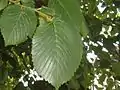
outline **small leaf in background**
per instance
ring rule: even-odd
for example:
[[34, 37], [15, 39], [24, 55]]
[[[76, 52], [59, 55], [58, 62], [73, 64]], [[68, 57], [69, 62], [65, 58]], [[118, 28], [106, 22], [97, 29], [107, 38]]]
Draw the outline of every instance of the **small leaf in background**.
[[34, 8], [35, 6], [35, 0], [21, 0], [21, 3], [26, 6]]
[[49, 23], [43, 22], [45, 23], [41, 22], [43, 23], [38, 27], [36, 32], [34, 36], [33, 35], [32, 48], [32, 53], [33, 63], [35, 68], [39, 75], [41, 75], [44, 79], [50, 83], [58, 89], [62, 84], [70, 80], [74, 74], [74, 73], [78, 67], [80, 63], [82, 56], [82, 51], [83, 53], [82, 46], [81, 38], [80, 36], [78, 32], [77, 32], [70, 26], [63, 21], [62, 21], [59, 19], [54, 19], [53, 22]]
[[97, 41], [95, 37], [98, 36], [99, 36], [100, 33], [102, 29], [102, 22], [98, 19], [94, 17], [90, 18], [92, 17], [86, 17], [88, 20], [88, 22], [90, 33], [91, 36], [89, 37], [93, 38], [94, 41]]
[[120, 62], [115, 62], [117, 63], [112, 63], [112, 69], [115, 74], [120, 76]]
[[80, 88], [80, 86], [78, 80], [74, 78], [73, 78], [69, 81], [68, 85], [69, 89], [79, 90]]
[[105, 59], [101, 59], [100, 62], [100, 68], [109, 68], [111, 64], [110, 62], [110, 58], [109, 60]]
[[89, 14], [91, 14], [95, 12], [97, 7], [96, 8], [97, 4], [97, 1], [95, 0], [89, 0], [90, 4], [88, 4], [88, 10]]
[[4, 39], [0, 31], [0, 49], [3, 49], [5, 45], [4, 44]]
[[34, 31], [36, 28], [37, 23], [37, 19], [34, 11], [33, 11], [28, 8], [22, 8], [19, 6], [15, 5], [11, 5], [9, 6], [4, 10], [2, 15], [0, 19], [0, 25], [1, 31], [5, 41], [5, 45], [13, 45], [18, 44], [25, 41], [27, 38], [27, 36], [31, 37], [33, 35]]
[[100, 46], [98, 46], [98, 47], [92, 46], [93, 50], [94, 50], [96, 55], [100, 58], [100, 62], [99, 65], [100, 63], [100, 68], [109, 68], [111, 64], [111, 62], [110, 64], [111, 59], [108, 52], [106, 52], [102, 51], [102, 47]]
[[27, 89], [26, 86], [25, 88], [22, 82], [19, 82], [14, 89], [15, 90], [30, 90], [32, 89]]
[[[61, 19], [70, 25], [71, 25], [85, 37], [88, 33], [88, 29], [84, 28], [86, 25], [84, 25], [85, 21], [84, 22], [84, 18], [81, 11], [80, 10], [80, 6], [78, 1], [76, 0], [49, 0], [48, 4], [48, 8], [49, 7], [55, 10], [55, 13], [59, 16], [60, 16]], [[83, 23], [83, 27], [82, 25]]]
[[114, 90], [111, 88], [113, 88], [115, 84], [112, 78], [108, 78], [107, 81], [107, 85], [108, 83], [106, 90]]
[[116, 48], [113, 43], [114, 43], [118, 40], [117, 39], [116, 37], [113, 37], [109, 38], [104, 38], [103, 41], [103, 46], [109, 51], [110, 51], [111, 54], [112, 52], [115, 53]]
[[2, 65], [1, 67], [0, 65], [0, 84], [4, 84], [7, 79], [8, 75], [8, 72], [6, 67], [4, 66], [6, 65]]
[[99, 77], [99, 80], [98, 80], [101, 85], [103, 85], [104, 80], [105, 81], [106, 76], [107, 75], [103, 74]]
[[44, 13], [50, 16], [55, 16], [55, 13], [53, 9], [43, 6], [40, 8], [40, 12]]
[[8, 0], [0, 0], [0, 10], [4, 9], [7, 5], [8, 4]]
[[119, 86], [115, 88], [117, 89], [115, 90], [120, 90], [120, 86]]
[[111, 35], [113, 38], [117, 32], [118, 34], [119, 32], [119, 27], [115, 26], [113, 28], [112, 26]]
[[80, 29], [80, 34], [84, 37], [86, 37], [89, 32], [89, 30], [87, 26], [88, 26], [85, 20], [83, 15], [81, 14], [82, 19], [80, 20], [82, 21]]

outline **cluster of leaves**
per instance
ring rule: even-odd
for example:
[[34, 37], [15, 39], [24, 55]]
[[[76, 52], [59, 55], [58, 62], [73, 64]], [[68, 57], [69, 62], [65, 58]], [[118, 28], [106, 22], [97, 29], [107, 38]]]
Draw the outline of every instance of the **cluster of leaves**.
[[[120, 74], [119, 67], [120, 69], [120, 64], [119, 60], [120, 60], [119, 46], [120, 36], [119, 32], [120, 28], [120, 22], [119, 24], [120, 18], [118, 12], [120, 6], [117, 0], [55, 0], [0, 0], [0, 32], [1, 30], [0, 37], [0, 90], [17, 90], [21, 89], [28, 90], [52, 90], [56, 89], [65, 90], [90, 90], [93, 88], [97, 88], [97, 90], [101, 90], [104, 88], [107, 90], [119, 90], [120, 86], [119, 84]], [[45, 80], [41, 81], [37, 81], [37, 75], [32, 75], [35, 77], [31, 77], [31, 70], [34, 71], [34, 68], [41, 77]], [[24, 87], [23, 83], [18, 80], [22, 77], [24, 82], [28, 82], [28, 86]], [[89, 57], [90, 52], [96, 54], [96, 57]], [[95, 83], [95, 80], [97, 80], [98, 84]], [[103, 8], [103, 12], [99, 11]], [[106, 82], [107, 84], [102, 83]], [[50, 84], [46, 83], [49, 82]], [[54, 87], [50, 86], [53, 85]]]
[[[34, 1], [32, 0], [19, 0], [21, 1], [15, 0], [2, 0], [0, 4], [5, 3], [4, 6], [1, 6], [1, 12], [0, 23], [1, 33], [3, 37], [5, 45], [5, 49], [7, 46], [16, 45], [11, 48], [10, 49], [12, 53], [16, 56], [17, 60], [17, 62], [13, 62], [18, 66], [21, 66], [18, 60], [22, 60], [24, 65], [28, 70], [28, 72], [30, 68], [28, 67], [30, 62], [26, 63], [27, 61], [27, 57], [23, 54], [27, 54], [23, 52], [17, 52], [16, 48], [18, 48], [18, 45], [28, 39], [32, 39], [32, 44], [28, 47], [31, 49], [30, 52], [32, 54], [32, 58], [33, 64], [35, 69], [38, 73], [40, 75], [47, 81], [50, 83], [57, 89], [64, 83], [71, 79], [79, 65], [82, 57], [82, 51], [83, 53], [82, 46], [81, 35], [79, 34], [80, 32], [83, 36], [87, 35], [87, 27], [86, 29], [84, 18], [80, 10], [79, 3], [76, 1], [72, 0], [68, 2], [68, 5], [66, 5], [67, 1], [62, 0], [64, 1], [57, 0], [59, 1], [53, 0], [49, 0], [48, 5], [48, 7], [35, 8]], [[16, 69], [17, 68], [13, 65], [14, 69]], [[74, 4], [72, 7], [70, 5]], [[76, 9], [76, 11], [73, 10]], [[9, 58], [8, 61], [10, 61]], [[81, 27], [81, 32], [80, 30]]]
[[[119, 64], [120, 56], [120, 26], [119, 28], [120, 23], [118, 23], [120, 19], [120, 17], [118, 16], [120, 5], [116, 4], [116, 2], [119, 3], [119, 1], [115, 0], [87, 0], [83, 1], [81, 0], [81, 8], [85, 16], [90, 31], [88, 36], [84, 41], [84, 45], [86, 46], [87, 52], [88, 53], [93, 52], [95, 53], [97, 57], [95, 58], [91, 58], [91, 61], [88, 61], [91, 63], [92, 60], [92, 64], [91, 68], [94, 70], [90, 72], [94, 77], [92, 84], [93, 84], [93, 88], [95, 88], [98, 90], [104, 90], [102, 89], [109, 90], [119, 90], [120, 86], [119, 85], [119, 74], [120, 62]], [[98, 83], [99, 84], [94, 83], [95, 78], [97, 79]], [[89, 74], [87, 74], [88, 76], [89, 79]]]

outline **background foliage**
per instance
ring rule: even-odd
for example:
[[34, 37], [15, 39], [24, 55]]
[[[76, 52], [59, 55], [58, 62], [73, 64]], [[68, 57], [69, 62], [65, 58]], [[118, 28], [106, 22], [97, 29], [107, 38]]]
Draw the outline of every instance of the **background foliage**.
[[[14, 0], [0, 0], [0, 31], [1, 29], [0, 38], [0, 90], [22, 90], [20, 89], [29, 90], [55, 90], [55, 88], [61, 90], [95, 90], [93, 89], [102, 90], [120, 90], [120, 70], [119, 72], [120, 64], [120, 28], [120, 11], [119, 13], [120, 5], [120, 0], [48, 0]], [[56, 60], [56, 58], [63, 61], [56, 62], [50, 63]], [[53, 52], [57, 51], [58, 56], [56, 53], [51, 53], [51, 48]], [[36, 70], [40, 76], [40, 77], [36, 74]], [[44, 79], [41, 80], [42, 76]], [[41, 57], [44, 61], [40, 59]], [[56, 17], [53, 19], [51, 18]]]

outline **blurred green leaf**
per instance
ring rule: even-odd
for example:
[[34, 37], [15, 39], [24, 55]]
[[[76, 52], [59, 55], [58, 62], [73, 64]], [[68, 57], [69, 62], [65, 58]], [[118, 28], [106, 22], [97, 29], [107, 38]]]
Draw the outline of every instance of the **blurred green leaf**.
[[120, 76], [120, 62], [115, 62], [117, 63], [112, 63], [112, 69], [115, 74]]
[[[26, 87], [25, 88], [22, 82], [19, 82], [14, 89], [15, 90], [28, 90]], [[30, 89], [29, 88], [29, 90], [30, 90]]]
[[106, 77], [107, 76], [103, 73], [100, 77], [99, 80], [99, 82], [102, 86], [103, 84], [103, 83]]
[[33, 0], [21, 0], [22, 4], [26, 6], [34, 8], [35, 6], [35, 1]]
[[7, 79], [8, 75], [8, 72], [6, 67], [4, 66], [6, 65], [2, 65], [0, 68], [0, 84], [4, 84]]
[[8, 0], [0, 0], [0, 10], [4, 9], [7, 5], [8, 4]]
[[114, 79], [108, 78], [107, 81], [108, 86], [107, 86], [106, 90], [113, 90], [114, 83], [113, 80]]
[[[102, 29], [102, 22], [98, 19], [94, 17], [90, 18], [92, 17], [86, 17], [88, 22], [90, 33], [90, 37], [93, 38], [94, 42], [96, 40], [96, 36], [100, 36], [99, 35]], [[95, 39], [95, 40], [94, 41], [94, 39]]]

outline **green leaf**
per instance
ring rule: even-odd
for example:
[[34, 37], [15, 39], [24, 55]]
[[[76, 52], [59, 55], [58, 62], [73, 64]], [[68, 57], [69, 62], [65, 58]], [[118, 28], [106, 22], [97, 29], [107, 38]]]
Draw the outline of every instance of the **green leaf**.
[[22, 82], [19, 82], [14, 89], [15, 90], [30, 90], [28, 89], [24, 86]]
[[60, 85], [66, 82], [71, 79], [79, 65], [82, 57], [82, 51], [83, 53], [82, 46], [81, 38], [79, 34], [79, 33], [75, 31], [72, 27], [68, 26], [66, 23], [58, 19], [54, 19], [53, 22], [49, 23], [43, 23], [38, 27], [36, 32], [33, 38], [32, 45], [32, 53], [33, 63], [35, 67], [35, 68], [39, 74], [40, 75], [47, 81], [57, 88], [58, 89]]
[[95, 39], [99, 39], [97, 38], [96, 38], [100, 33], [102, 29], [102, 22], [98, 19], [94, 17], [90, 18], [92, 17], [86, 17], [88, 21], [90, 33], [90, 38], [94, 39], [92, 40], [94, 41], [98, 41]]
[[6, 67], [4, 66], [6, 65], [2, 65], [0, 68], [0, 84], [4, 84], [8, 76], [8, 72]]
[[119, 85], [116, 89], [116, 90], [120, 90], [120, 89]]
[[112, 63], [112, 69], [115, 74], [120, 76], [120, 62], [115, 62], [117, 63]]
[[60, 16], [60, 18], [70, 25], [74, 27], [74, 29], [78, 30], [78, 32], [79, 30], [81, 34], [85, 37], [88, 33], [88, 28], [87, 30], [86, 25], [82, 24], [85, 23], [84, 17], [81, 11], [80, 10], [80, 6], [78, 1], [76, 0], [49, 0], [48, 6], [53, 9], [54, 9], [56, 14], [58, 15], [56, 16]]
[[26, 8], [20, 7], [16, 5], [12, 5], [10, 6], [9, 6], [4, 10], [2, 15], [0, 19], [0, 25], [2, 32], [5, 42], [5, 45], [13, 45], [18, 44], [25, 41], [27, 38], [27, 36], [31, 37], [32, 36], [35, 29], [36, 29], [37, 19], [34, 11], [33, 11], [28, 8]]
[[89, 32], [89, 30], [87, 26], [88, 26], [83, 16], [84, 15], [81, 15], [82, 19], [81, 27], [80, 28], [80, 32], [83, 37], [86, 37]]
[[40, 12], [44, 13], [51, 16], [55, 16], [55, 13], [53, 9], [43, 6], [40, 8]]
[[108, 78], [107, 81], [108, 86], [107, 86], [106, 90], [114, 90], [112, 89], [115, 84], [116, 83], [114, 83], [112, 78]]
[[89, 0], [90, 5], [89, 3], [88, 6], [88, 10], [89, 14], [93, 14], [96, 10], [97, 6], [96, 8], [97, 4], [97, 1], [95, 0]]
[[73, 78], [69, 81], [68, 86], [70, 89], [79, 90], [80, 88], [80, 86], [78, 80], [77, 80], [74, 78]]
[[104, 74], [102, 74], [99, 79], [100, 80], [98, 80], [101, 85], [103, 85], [104, 80], [105, 82], [106, 75]]
[[27, 3], [35, 0], [21, 0], [21, 2]]
[[0, 0], [0, 10], [4, 9], [7, 5], [8, 4], [8, 0]]
[[33, 7], [34, 9], [35, 5], [35, 0], [21, 0], [21, 3], [26, 6], [31, 7]]

